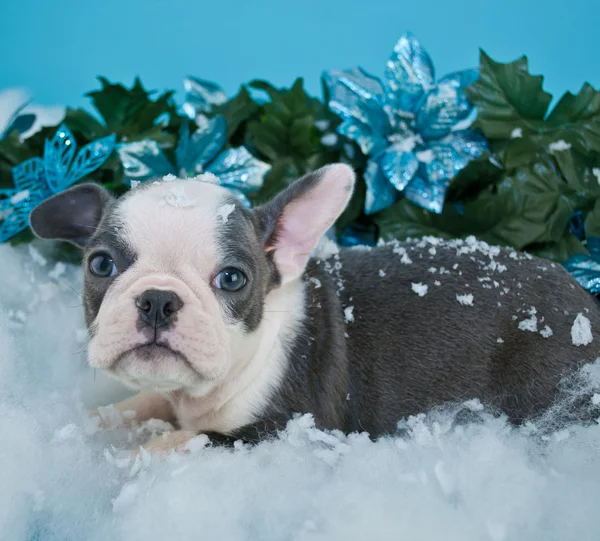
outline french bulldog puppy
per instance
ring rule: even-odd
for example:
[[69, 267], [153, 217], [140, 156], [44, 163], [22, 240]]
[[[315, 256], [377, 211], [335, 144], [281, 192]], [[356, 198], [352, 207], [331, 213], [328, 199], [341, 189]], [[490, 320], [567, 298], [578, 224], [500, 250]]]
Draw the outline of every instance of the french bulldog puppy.
[[116, 200], [99, 185], [83, 184], [48, 199], [30, 214], [31, 229], [42, 239], [65, 239], [83, 248], [85, 318], [90, 331], [89, 362], [141, 392], [117, 406], [121, 411], [134, 410], [139, 422], [155, 417], [173, 423], [178, 430], [147, 445], [149, 450], [179, 449], [200, 432], [218, 439], [256, 441], [284, 428], [294, 413], [312, 413], [318, 427], [369, 432], [372, 437], [394, 432], [398, 420], [446, 402], [476, 398], [502, 411], [517, 424], [553, 403], [560, 377], [600, 356], [600, 306], [557, 264], [475, 241], [443, 241], [431, 238], [413, 242], [392, 242], [375, 248], [333, 249], [322, 257], [310, 257], [318, 243], [345, 208], [353, 192], [354, 174], [349, 166], [334, 163], [300, 179], [265, 205], [250, 211], [209, 175], [195, 179], [147, 182]]

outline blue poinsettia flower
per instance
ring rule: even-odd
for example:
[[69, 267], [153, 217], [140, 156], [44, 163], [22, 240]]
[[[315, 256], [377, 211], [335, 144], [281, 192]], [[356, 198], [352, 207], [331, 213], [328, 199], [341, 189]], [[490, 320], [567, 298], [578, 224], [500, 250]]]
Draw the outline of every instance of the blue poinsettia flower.
[[227, 138], [227, 127], [225, 119], [220, 115], [210, 119], [200, 114], [198, 129], [190, 134], [188, 121], [183, 123], [180, 131], [178, 145], [175, 151], [176, 164], [171, 164], [156, 141], [148, 139], [119, 145], [118, 150], [128, 181], [142, 182], [159, 178], [168, 175], [173, 175], [185, 178], [194, 177], [206, 172], [214, 174], [218, 179], [220, 185], [230, 189], [245, 205], [251, 206], [245, 195], [256, 191], [262, 187], [264, 175], [270, 170], [270, 166], [251, 155], [245, 147], [224, 149]]
[[72, 133], [62, 124], [51, 141], [46, 139], [43, 158], [32, 158], [12, 168], [15, 189], [0, 189], [0, 244], [27, 228], [30, 212], [44, 200], [66, 189], [100, 167], [114, 150], [116, 139], [114, 135], [99, 139], [85, 146], [77, 153], [76, 143]]
[[476, 112], [463, 90], [478, 79], [478, 70], [459, 71], [445, 76], [436, 83], [432, 60], [413, 35], [407, 33], [397, 43], [386, 65], [383, 81], [358, 68], [350, 70], [324, 72], [323, 79], [329, 93], [329, 107], [344, 120], [337, 129], [339, 133], [355, 141], [369, 158], [365, 176], [367, 187], [365, 210], [367, 214], [375, 213], [393, 204], [401, 193], [414, 203], [428, 210], [438, 213], [442, 211], [446, 190], [452, 178], [472, 160], [488, 149], [487, 141], [482, 135], [468, 129], [475, 118]]

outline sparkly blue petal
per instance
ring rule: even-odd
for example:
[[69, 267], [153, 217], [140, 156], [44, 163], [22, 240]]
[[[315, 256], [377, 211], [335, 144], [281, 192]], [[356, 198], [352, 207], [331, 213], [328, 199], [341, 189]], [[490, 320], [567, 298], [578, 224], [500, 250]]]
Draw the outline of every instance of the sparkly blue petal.
[[578, 254], [572, 257], [566, 262], [563, 265], [566, 269], [577, 281], [582, 287], [591, 293], [596, 294], [600, 294], [600, 237], [587, 236], [587, 245], [590, 255], [584, 254]]
[[388, 148], [384, 153], [380, 160], [380, 166], [384, 175], [398, 191], [402, 191], [413, 178], [416, 173], [419, 166], [419, 162], [412, 151], [407, 150], [405, 146], [395, 144]]
[[227, 137], [227, 125], [224, 117], [219, 116], [209, 119], [201, 115], [199, 118], [200, 125], [196, 131], [190, 135], [188, 123], [184, 122], [181, 127], [179, 141], [176, 151], [176, 158], [177, 168], [182, 176], [194, 176], [204, 171], [207, 164], [214, 159], [226, 143]]
[[386, 138], [391, 129], [390, 119], [385, 109], [385, 100], [382, 85], [378, 79], [367, 74], [359, 68], [343, 71], [331, 71], [323, 73], [323, 80], [329, 92], [329, 108], [341, 117], [344, 121], [338, 129], [339, 133], [357, 142], [364, 154], [371, 155], [376, 153], [386, 147]]
[[437, 214], [442, 212], [446, 190], [454, 176], [472, 160], [478, 157], [488, 148], [485, 138], [473, 132], [463, 131], [454, 133], [439, 143], [432, 144], [415, 153], [417, 159], [421, 162], [417, 176], [405, 189], [405, 196], [414, 203]]
[[51, 195], [45, 186], [37, 189], [25, 190], [0, 190], [0, 243], [5, 242], [28, 227], [29, 223], [29, 215], [34, 208], [45, 199]]
[[30, 190], [34, 190], [45, 186], [44, 169], [44, 163], [42, 159], [36, 157], [23, 162], [12, 169], [13, 181], [17, 191]]
[[407, 199], [417, 205], [429, 211], [437, 213], [441, 213], [443, 209], [445, 194], [450, 180], [439, 181], [435, 183], [426, 180], [420, 176], [416, 176], [413, 180], [407, 187], [404, 193]]
[[184, 78], [185, 100], [183, 107], [184, 112], [190, 119], [195, 120], [199, 114], [209, 112], [213, 106], [224, 104], [227, 100], [226, 94], [220, 86], [215, 83], [197, 78], [189, 76]]
[[383, 173], [377, 161], [374, 159], [368, 162], [364, 176], [367, 188], [365, 203], [365, 214], [369, 215], [380, 211], [390, 206], [395, 203], [398, 197], [398, 193], [394, 186], [390, 183]]
[[[466, 70], [447, 75], [432, 89], [427, 91], [417, 106], [415, 125], [416, 129], [425, 140], [436, 139], [446, 136], [454, 129], [462, 127], [460, 123], [468, 118], [474, 106], [468, 99], [464, 91], [465, 88], [476, 81], [478, 77], [478, 70]], [[465, 125], [463, 129], [469, 126]]]
[[63, 189], [77, 182], [100, 167], [108, 158], [112, 153], [115, 147], [116, 139], [115, 134], [96, 140], [83, 147], [77, 155], [64, 180], [61, 184]]
[[409, 33], [401, 37], [395, 46], [392, 54], [386, 64], [384, 75], [385, 91], [387, 102], [395, 112], [414, 112], [416, 106], [426, 91], [433, 86], [435, 79], [433, 62], [428, 54], [414, 36]]
[[76, 151], [76, 143], [72, 134], [63, 123], [58, 129], [54, 137], [50, 140], [45, 140], [44, 157], [44, 165], [46, 180], [49, 187], [53, 193], [58, 193], [69, 186], [68, 179], [68, 173]]
[[249, 153], [245, 147], [226, 149], [207, 167], [207, 171], [212, 173], [219, 178], [219, 184], [228, 188], [247, 194], [255, 192], [262, 187], [265, 175], [270, 169], [269, 165], [257, 159]]
[[125, 172], [125, 176], [130, 182], [133, 181], [143, 182], [149, 180], [156, 179], [168, 174], [176, 174], [176, 170], [169, 162], [163, 153], [157, 142], [149, 139], [140, 141], [118, 145], [117, 149]]

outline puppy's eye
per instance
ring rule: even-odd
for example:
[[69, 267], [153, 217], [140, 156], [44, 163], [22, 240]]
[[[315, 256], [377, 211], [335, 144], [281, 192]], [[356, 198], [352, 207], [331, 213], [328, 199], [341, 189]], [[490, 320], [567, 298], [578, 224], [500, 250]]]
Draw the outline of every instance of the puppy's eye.
[[235, 292], [240, 290], [247, 284], [247, 279], [245, 275], [241, 270], [231, 267], [223, 270], [216, 276], [213, 283], [218, 288], [228, 292]]
[[92, 274], [97, 277], [103, 278], [114, 277], [117, 273], [117, 268], [112, 258], [105, 254], [100, 253], [92, 256], [89, 261], [89, 269]]

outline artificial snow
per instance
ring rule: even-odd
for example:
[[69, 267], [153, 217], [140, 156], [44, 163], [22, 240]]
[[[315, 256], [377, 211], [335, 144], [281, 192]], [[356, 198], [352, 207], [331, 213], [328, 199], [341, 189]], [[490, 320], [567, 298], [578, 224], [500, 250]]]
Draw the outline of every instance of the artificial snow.
[[596, 178], [599, 184], [600, 184], [600, 168], [595, 167], [595, 168], [592, 169], [592, 173]]
[[522, 128], [518, 127], [512, 130], [510, 135], [512, 139], [518, 138], [522, 138], [523, 136], [523, 132]]
[[474, 298], [473, 294], [468, 294], [458, 295], [457, 293], [456, 297], [457, 301], [462, 305], [467, 306], [472, 306]]
[[550, 152], [561, 151], [565, 151], [570, 149], [571, 148], [571, 144], [561, 139], [555, 142], [549, 144], [548, 148]]
[[552, 336], [553, 334], [553, 332], [551, 328], [547, 325], [540, 331], [540, 335], [545, 338], [548, 338]]
[[571, 330], [572, 343], [577, 346], [586, 345], [590, 344], [593, 340], [591, 325], [590, 320], [581, 313], [579, 313], [576, 317]]
[[314, 277], [309, 278], [309, 280], [314, 286], [316, 290], [322, 287], [322, 285], [320, 280]]
[[[516, 428], [472, 397], [465, 403], [400, 420], [399, 433], [374, 443], [365, 435], [317, 430], [311, 415], [298, 415], [276, 438], [253, 447], [238, 444], [231, 450], [208, 445], [202, 436], [191, 442], [188, 454], [172, 456], [164, 462], [139, 450], [140, 428], [108, 430], [97, 427], [85, 411], [123, 398], [130, 393], [115, 381], [87, 367], [77, 334], [84, 327], [80, 302], [81, 272], [67, 264], [51, 299], [41, 300], [38, 286], [47, 283], [50, 265], [41, 268], [32, 260], [26, 247], [0, 246], [3, 275], [0, 284], [0, 430], [4, 437], [0, 452], [0, 538], [12, 541], [104, 541], [108, 539], [135, 541], [160, 541], [206, 539], [278, 541], [282, 539], [348, 541], [368, 539], [532, 541], [593, 540], [598, 534], [597, 507], [600, 482], [600, 424], [556, 426], [561, 403], [546, 416]], [[600, 416], [600, 363], [583, 370], [566, 405], [582, 400]], [[24, 311], [26, 319], [20, 328], [9, 327], [8, 312]], [[162, 423], [148, 423], [146, 432], [169, 428]], [[134, 460], [123, 452], [128, 448], [140, 451]]]
[[421, 297], [425, 296], [426, 295], [428, 290], [428, 286], [421, 283], [412, 283], [411, 285], [412, 291], [416, 293]]
[[230, 215], [234, 212], [235, 208], [235, 204], [225, 204], [223, 205], [217, 209], [217, 215], [221, 217], [223, 223], [227, 223]]
[[379, 276], [382, 278], [386, 276], [385, 270], [381, 269], [379, 271]]
[[349, 306], [344, 309], [344, 317], [346, 324], [354, 322], [354, 317], [353, 313], [354, 309], [354, 306]]
[[537, 329], [538, 319], [536, 315], [537, 311], [535, 307], [530, 307], [532, 308], [526, 312], [531, 316], [527, 319], [523, 320], [519, 322], [518, 327], [520, 330], [532, 332], [537, 332], [538, 328]]
[[[160, 203], [164, 206], [166, 204], [178, 208], [182, 208], [191, 207], [195, 205], [196, 201], [186, 195], [184, 186], [172, 186], [166, 193], [162, 202]], [[165, 181], [167, 179], [164, 177]]]

